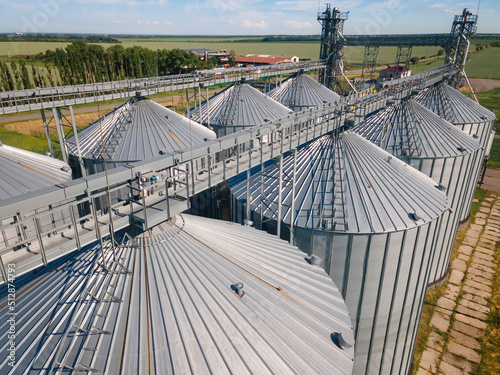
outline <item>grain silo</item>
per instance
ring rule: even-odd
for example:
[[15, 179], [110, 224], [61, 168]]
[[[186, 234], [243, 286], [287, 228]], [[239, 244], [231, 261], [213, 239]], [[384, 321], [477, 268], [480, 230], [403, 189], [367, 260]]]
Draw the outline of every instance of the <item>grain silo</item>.
[[[193, 120], [213, 129], [219, 138], [220, 137], [240, 131], [288, 116], [294, 112], [244, 82], [237, 82], [190, 111], [190, 115]], [[223, 182], [217, 186], [194, 196], [191, 200], [191, 213], [208, 217], [231, 220], [230, 207], [230, 197], [227, 182]], [[267, 135], [262, 139], [263, 143], [268, 141]], [[240, 153], [246, 150], [241, 148]]]
[[9, 198], [28, 193], [47, 187], [66, 182], [71, 179], [71, 169], [67, 164], [60, 160], [47, 156], [5, 145], [0, 142], [0, 200]]
[[[351, 374], [353, 366], [353, 334], [347, 307], [333, 282], [320, 267], [310, 264], [298, 249], [275, 237], [249, 227], [187, 215], [183, 215], [131, 238], [113, 251], [107, 247], [102, 254], [99, 246], [90, 246], [59, 264], [50, 265], [35, 276], [26, 276], [17, 282], [16, 319], [17, 358], [12, 368], [8, 364], [8, 356], [3, 356], [0, 361], [4, 374], [45, 369], [117, 374]], [[0, 323], [0, 346], [6, 353], [9, 346], [9, 320]], [[3, 316], [8, 316], [7, 293], [2, 293], [0, 303]]]
[[[482, 161], [485, 155], [485, 150], [489, 148], [489, 143], [492, 141], [491, 134], [496, 115], [445, 83], [440, 83], [426, 90], [416, 98], [417, 101], [477, 140], [483, 149], [480, 160], [475, 168], [477, 181]], [[469, 192], [467, 202], [460, 214], [460, 219], [463, 223], [468, 220], [470, 213], [470, 209], [475, 189]]]
[[242, 82], [237, 82], [217, 94], [197, 107], [191, 110], [191, 118], [199, 123], [209, 127], [213, 129], [219, 137], [234, 133], [258, 125], [285, 117], [294, 112], [288, 108], [279, 103], [247, 84]]
[[[71, 180], [71, 169], [67, 164], [60, 160], [47, 156], [5, 145], [0, 142], [0, 201], [30, 193], [34, 193], [48, 187], [64, 183]], [[34, 229], [32, 220], [22, 225], [12, 226], [23, 219], [19, 213], [10, 220], [5, 219], [0, 221], [0, 242], [7, 247], [20, 243], [24, 243], [26, 232]], [[42, 231], [54, 230], [63, 224], [71, 223], [70, 219], [63, 216], [59, 210], [56, 214], [52, 211], [53, 207], [49, 206], [47, 210], [43, 212], [38, 211], [39, 215], [38, 224]]]
[[470, 192], [475, 189], [477, 178], [477, 172], [475, 168], [481, 158], [482, 151], [477, 141], [462, 131], [412, 99], [405, 99], [400, 104], [389, 107], [371, 116], [364, 122], [354, 127], [353, 131], [430, 177], [436, 182], [437, 186], [447, 194], [450, 210], [446, 211], [440, 219], [438, 235], [436, 239], [436, 250], [429, 280], [430, 285], [436, 284], [444, 280], [448, 274], [450, 258], [460, 219], [459, 215], [467, 204]]
[[298, 73], [285, 80], [276, 87], [267, 93], [267, 95], [277, 101], [296, 112], [309, 108], [321, 106], [327, 103], [337, 102], [340, 98], [340, 96], [334, 92], [307, 75], [302, 73]]
[[[103, 158], [103, 148], [108, 169], [127, 164], [132, 162], [145, 160], [156, 157], [163, 153], [167, 153], [197, 145], [215, 138], [214, 132], [144, 97], [136, 96], [84, 129], [78, 132], [79, 143], [84, 164], [88, 174], [104, 171]], [[77, 152], [75, 139], [71, 136], [68, 140], [69, 151], [73, 159], [76, 159]]]
[[[347, 131], [318, 138], [297, 151], [295, 169], [293, 156], [287, 156], [283, 162], [281, 191], [279, 181], [280, 169], [272, 165], [265, 168], [263, 182], [260, 172], [253, 175], [250, 185], [250, 203], [255, 225], [260, 227], [261, 219], [272, 223], [278, 221], [279, 197], [282, 196], [282, 234], [293, 224], [293, 241], [300, 249], [323, 259], [324, 268], [341, 291], [350, 312], [356, 340], [354, 374], [407, 374], [411, 365], [417, 329], [426, 290], [438, 220], [447, 207], [447, 198], [430, 178], [354, 133]], [[246, 205], [246, 180], [230, 186], [240, 206]], [[295, 190], [291, 183], [295, 174]]]
[[[110, 169], [130, 163], [145, 160], [178, 150], [184, 149], [215, 139], [214, 132], [142, 96], [135, 96], [122, 105], [78, 133], [80, 152], [87, 175], [104, 171], [104, 159], [107, 169]], [[70, 156], [70, 160], [74, 168], [78, 166], [77, 156], [78, 151], [74, 136], [67, 140]], [[112, 193], [111, 198], [114, 204], [116, 198], [127, 197], [128, 191], [123, 191]], [[99, 208], [101, 203], [97, 202]], [[103, 201], [102, 206], [106, 205]]]

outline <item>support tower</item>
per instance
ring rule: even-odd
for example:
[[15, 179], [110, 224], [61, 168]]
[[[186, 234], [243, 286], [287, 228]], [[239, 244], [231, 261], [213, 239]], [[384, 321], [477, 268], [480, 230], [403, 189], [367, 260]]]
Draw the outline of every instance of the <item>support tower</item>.
[[[322, 26], [321, 44], [320, 53], [320, 58], [327, 61], [326, 67], [323, 75], [320, 76], [321, 83], [332, 90], [343, 93], [343, 89], [340, 83], [341, 77], [345, 78], [343, 70], [342, 52], [344, 43], [340, 42], [344, 40], [343, 31], [344, 23], [348, 16], [348, 12], [341, 12], [336, 8], [331, 8], [330, 4], [327, 4], [326, 10], [318, 14], [317, 19]], [[350, 84], [349, 79], [345, 80]]]

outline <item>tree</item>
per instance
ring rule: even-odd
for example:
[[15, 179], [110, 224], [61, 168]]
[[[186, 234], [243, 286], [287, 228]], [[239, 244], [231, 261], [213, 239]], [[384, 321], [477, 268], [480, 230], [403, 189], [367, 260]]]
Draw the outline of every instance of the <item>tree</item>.
[[416, 65], [420, 59], [419, 57], [415, 56], [410, 59], [410, 63], [413, 63], [411, 64]]
[[445, 50], [441, 48], [441, 49], [438, 50], [437, 55], [437, 56], [441, 56], [445, 54]]
[[231, 50], [228, 58], [229, 62], [229, 64], [231, 67], [235, 67], [236, 65], [236, 52], [233, 50]]

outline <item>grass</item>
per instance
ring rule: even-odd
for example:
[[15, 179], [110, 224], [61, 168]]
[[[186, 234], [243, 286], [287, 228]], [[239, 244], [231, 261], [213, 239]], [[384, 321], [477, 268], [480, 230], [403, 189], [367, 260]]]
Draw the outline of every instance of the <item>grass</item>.
[[[437, 302], [445, 293], [448, 281], [446, 281], [443, 285], [428, 291], [427, 291], [418, 330], [414, 353], [414, 366], [413, 375], [417, 373], [419, 363], [423, 353], [426, 348], [429, 335], [432, 330], [430, 326], [430, 322], [435, 311]], [[472, 203], [471, 212], [471, 222], [472, 222], [482, 203], [488, 196], [488, 190], [477, 188], [474, 197], [478, 201]], [[458, 249], [465, 238], [469, 226], [459, 229], [456, 236], [450, 262], [452, 262], [458, 255]], [[444, 335], [444, 340], [446, 341], [448, 335]]]
[[496, 138], [493, 141], [493, 142], [490, 154], [490, 160], [489, 158], [487, 167], [489, 168], [496, 169], [500, 169], [500, 139]]
[[470, 60], [467, 62], [465, 71], [469, 78], [499, 79], [500, 79], [500, 69], [498, 69], [498, 61], [500, 61], [500, 48], [495, 48], [491, 47], [477, 53], [471, 54]]
[[[490, 312], [487, 319], [488, 327], [485, 335], [482, 341], [482, 352], [481, 361], [475, 375], [483, 375], [500, 374], [500, 268], [497, 268], [497, 272], [492, 285], [492, 296], [489, 303]], [[497, 261], [500, 254], [500, 244], [497, 244], [495, 252], [495, 258]]]
[[9, 130], [5, 130], [5, 125], [1, 124], [0, 127], [0, 141], [5, 144], [11, 146], [42, 154], [49, 151], [47, 141], [45, 137], [40, 137], [24, 134]]

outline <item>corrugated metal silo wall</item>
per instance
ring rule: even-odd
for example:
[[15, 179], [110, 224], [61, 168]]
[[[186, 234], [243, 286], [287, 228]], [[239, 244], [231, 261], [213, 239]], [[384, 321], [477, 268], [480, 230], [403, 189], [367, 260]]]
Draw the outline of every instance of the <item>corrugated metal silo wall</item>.
[[436, 183], [441, 184], [446, 188], [446, 193], [449, 199], [449, 206], [452, 210], [444, 213], [438, 220], [438, 234], [436, 238], [436, 251], [431, 262], [432, 265], [429, 280], [429, 285], [433, 286], [443, 281], [448, 274], [449, 264], [454, 242], [460, 219], [460, 214], [468, 204], [469, 194], [475, 190], [477, 180], [475, 167], [481, 158], [481, 149], [476, 150], [478, 151], [466, 153], [461, 156], [444, 158], [400, 158], [436, 181]]
[[[485, 152], [488, 145], [490, 134], [493, 128], [494, 121], [488, 120], [481, 123], [453, 123], [457, 127], [466, 133], [472, 136], [476, 135], [478, 141], [482, 148], [480, 155], [474, 167], [475, 176], [473, 181], [477, 182], [481, 170], [481, 166], [485, 156]], [[475, 190], [476, 184], [474, 188], [469, 191], [465, 198], [467, 203], [460, 212], [460, 221], [462, 222], [468, 219]]]
[[[294, 227], [294, 244], [308, 254], [315, 254], [323, 259], [322, 265], [341, 291], [350, 312], [356, 338], [354, 374], [391, 374], [396, 375], [407, 374], [412, 364], [414, 347], [433, 258], [434, 244], [438, 235], [439, 218], [418, 227], [398, 232], [378, 234], [353, 234], [311, 230], [303, 228]], [[241, 223], [244, 217], [245, 205], [233, 198], [233, 219]], [[272, 233], [276, 233], [276, 220], [266, 220], [263, 228]], [[260, 227], [260, 215], [253, 211], [251, 219], [256, 227]], [[288, 227], [282, 223], [282, 238], [286, 240], [289, 236]]]

